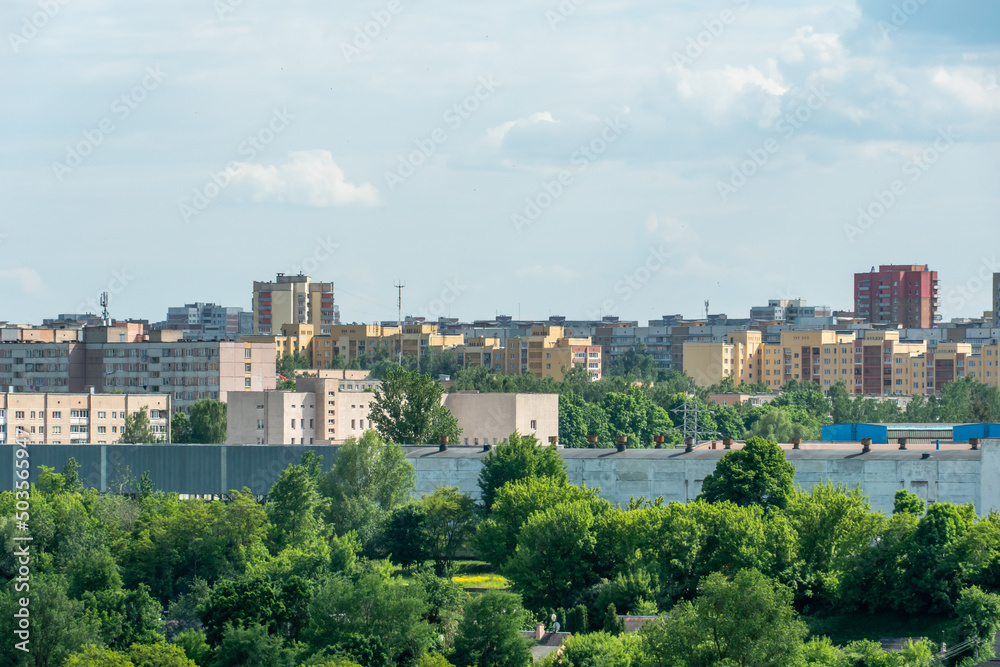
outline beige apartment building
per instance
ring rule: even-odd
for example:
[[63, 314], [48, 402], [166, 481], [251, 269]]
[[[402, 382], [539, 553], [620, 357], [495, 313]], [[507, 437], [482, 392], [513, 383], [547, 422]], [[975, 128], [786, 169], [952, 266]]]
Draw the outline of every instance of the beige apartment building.
[[172, 408], [170, 395], [37, 393], [6, 393], [0, 393], [0, 443], [24, 442], [28, 444], [112, 444], [120, 439], [124, 430], [126, 417], [145, 408], [149, 416], [151, 429], [164, 442], [169, 442]]
[[255, 281], [253, 285], [253, 334], [267, 335], [280, 332], [285, 324], [313, 324], [317, 333], [328, 334], [331, 327], [338, 323], [339, 317], [334, 301], [334, 284], [330, 282], [313, 282], [311, 278], [302, 274], [291, 276], [279, 273], [274, 281]]
[[443, 394], [442, 403], [454, 415], [463, 431], [460, 437], [463, 445], [493, 445], [505, 439], [515, 431], [523, 435], [534, 435], [541, 444], [549, 444], [550, 438], [559, 436], [559, 394], [533, 394], [456, 392]]
[[370, 407], [377, 381], [350, 377], [344, 377], [296, 378], [296, 391], [250, 392], [232, 395], [228, 403], [228, 421], [227, 444], [340, 444], [350, 437], [359, 436], [372, 427], [369, 417]]

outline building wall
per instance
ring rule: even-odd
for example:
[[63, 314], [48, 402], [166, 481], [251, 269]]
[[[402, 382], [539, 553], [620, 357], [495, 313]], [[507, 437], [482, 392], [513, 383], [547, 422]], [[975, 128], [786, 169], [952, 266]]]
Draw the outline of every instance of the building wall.
[[495, 444], [502, 441], [515, 431], [523, 435], [534, 435], [542, 444], [547, 444], [550, 437], [558, 437], [558, 394], [475, 393], [471, 392], [456, 392], [442, 395], [442, 404], [450, 410], [463, 430], [460, 437], [462, 444], [469, 445]]
[[169, 395], [158, 395], [38, 393], [0, 393], [0, 442], [24, 441], [31, 444], [113, 443], [120, 439], [124, 431], [127, 416], [145, 408], [150, 418], [150, 429], [165, 441], [170, 441], [171, 400]]
[[926, 265], [883, 265], [876, 271], [854, 274], [855, 312], [866, 321], [874, 323], [899, 324], [905, 327], [931, 328], [938, 319], [938, 281], [937, 272], [929, 270]]
[[[245, 486], [258, 495], [266, 494], [287, 465], [300, 462], [303, 446], [177, 445], [36, 445], [30, 449], [32, 482], [42, 465], [61, 470], [71, 455], [81, 464], [81, 478], [88, 487], [105, 489], [126, 470], [149, 470], [157, 489], [184, 494], [225, 494]], [[875, 510], [891, 514], [895, 491], [905, 487], [930, 502], [974, 503], [979, 516], [1000, 508], [1000, 439], [984, 440], [981, 451], [942, 451], [925, 460], [918, 451], [876, 451], [863, 456], [841, 450], [813, 450], [785, 451], [796, 470], [796, 483], [807, 489], [823, 481], [846, 485], [849, 489], [859, 484]], [[724, 451], [700, 449], [689, 455], [672, 450], [629, 450], [621, 454], [608, 450], [559, 449], [572, 482], [600, 488], [600, 495], [621, 507], [637, 496], [683, 502], [693, 501]], [[452, 448], [442, 453], [435, 447], [405, 447], [407, 458], [416, 470], [416, 494], [429, 493], [443, 485], [453, 485], [473, 497], [479, 498], [478, 477], [486, 454], [479, 448]], [[0, 450], [0, 491], [12, 490], [15, 479], [14, 444]], [[337, 446], [317, 445], [309, 449], [324, 457], [323, 467], [328, 470], [336, 458]]]

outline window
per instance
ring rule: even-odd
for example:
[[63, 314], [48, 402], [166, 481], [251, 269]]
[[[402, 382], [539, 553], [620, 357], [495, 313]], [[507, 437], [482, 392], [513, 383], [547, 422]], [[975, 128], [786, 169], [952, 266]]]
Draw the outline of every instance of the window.
[[351, 422], [351, 428], [353, 429], [355, 428], [355, 424], [356, 420], [352, 419]]
[[61, 434], [61, 426], [53, 426], [51, 429], [51, 434], [56, 435]]
[[293, 430], [295, 427], [295, 420], [293, 417], [290, 421], [290, 425]]
[[257, 429], [260, 430], [264, 429], [264, 420], [258, 418], [257, 423]]
[[536, 424], [536, 420], [531, 420], [530, 423], [530, 427], [533, 431], [534, 430], [537, 428]]
[[245, 363], [245, 372], [247, 373], [251, 373], [251, 363]]
[[30, 413], [30, 417], [31, 419], [35, 419], [36, 417], [36, 413], [35, 411], [31, 411]]
[[[98, 426], [97, 429], [98, 434], [105, 434], [106, 432], [106, 427], [104, 426]], [[54, 427], [57, 428], [59, 427]]]
[[71, 410], [71, 418], [89, 418], [89, 410]]
[[245, 357], [246, 359], [250, 359], [251, 357], [251, 351], [253, 351], [249, 348], [245, 348], [244, 353], [245, 351]]
[[251, 378], [247, 377], [249, 378], [245, 378], [245, 388], [250, 388], [251, 386]]
[[310, 424], [309, 428], [314, 428], [314, 419], [310, 419]]
[[100, 419], [105, 419], [106, 417], [106, 412], [102, 411], [98, 411], [100, 412], [97, 412], [97, 418]]

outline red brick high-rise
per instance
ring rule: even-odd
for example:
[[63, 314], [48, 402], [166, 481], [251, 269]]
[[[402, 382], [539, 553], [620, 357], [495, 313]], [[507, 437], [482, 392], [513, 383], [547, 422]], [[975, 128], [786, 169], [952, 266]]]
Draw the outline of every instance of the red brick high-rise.
[[937, 310], [939, 304], [937, 271], [929, 271], [927, 265], [881, 265], [876, 272], [874, 266], [870, 272], [854, 273], [854, 308], [858, 317], [874, 324], [900, 325], [905, 328], [932, 328], [939, 318]]

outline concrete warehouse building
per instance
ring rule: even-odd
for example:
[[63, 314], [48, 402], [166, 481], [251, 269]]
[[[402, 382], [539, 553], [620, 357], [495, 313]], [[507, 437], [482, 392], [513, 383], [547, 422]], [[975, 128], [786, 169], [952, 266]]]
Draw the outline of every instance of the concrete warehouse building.
[[[806, 489], [824, 481], [860, 488], [870, 498], [873, 509], [891, 514], [895, 491], [906, 488], [929, 502], [973, 503], [979, 516], [1000, 508], [1000, 439], [986, 439], [977, 451], [963, 444], [937, 450], [912, 448], [900, 451], [896, 445], [873, 446], [870, 452], [862, 453], [861, 445], [802, 445], [801, 449], [786, 449], [786, 457], [796, 467], [796, 483]], [[218, 495], [246, 486], [259, 496], [265, 495], [287, 465], [299, 463], [304, 452], [310, 450], [324, 457], [323, 466], [328, 470], [337, 454], [337, 445], [295, 446], [273, 445], [35, 445], [30, 448], [32, 482], [42, 465], [61, 470], [71, 455], [81, 464], [80, 477], [89, 488], [108, 489], [128, 471], [148, 471], [158, 490], [185, 494]], [[684, 502], [697, 498], [703, 481], [726, 451], [722, 449], [699, 448], [690, 453], [674, 449], [642, 449], [621, 451], [603, 449], [559, 449], [572, 482], [600, 488], [600, 494], [614, 504], [625, 505], [634, 497]], [[450, 447], [444, 452], [437, 447], [405, 447], [406, 455], [416, 470], [416, 494], [430, 492], [442, 485], [452, 485], [478, 499], [478, 476], [487, 453], [483, 447]], [[11, 490], [15, 481], [14, 445], [0, 445], [0, 491]]]

